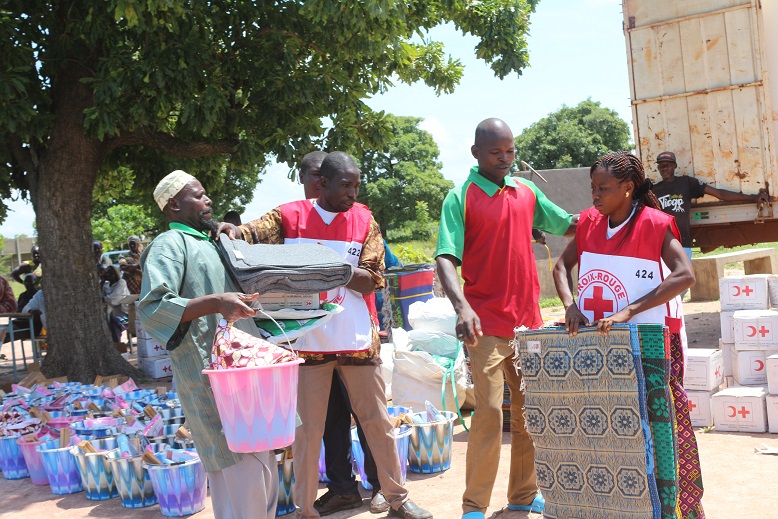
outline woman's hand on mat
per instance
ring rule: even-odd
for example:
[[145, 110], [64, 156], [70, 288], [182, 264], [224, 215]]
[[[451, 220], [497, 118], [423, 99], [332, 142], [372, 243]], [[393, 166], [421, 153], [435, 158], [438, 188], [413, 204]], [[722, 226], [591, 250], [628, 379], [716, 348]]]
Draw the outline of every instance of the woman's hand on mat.
[[602, 335], [607, 335], [614, 324], [628, 322], [632, 317], [632, 313], [628, 307], [608, 317], [601, 319], [597, 322], [598, 332]]
[[565, 316], [565, 330], [572, 336], [577, 335], [579, 327], [590, 324], [588, 320], [582, 313], [575, 303], [573, 303], [567, 308]]
[[219, 239], [219, 237], [222, 233], [227, 234], [229, 238], [233, 240], [238, 239], [243, 239], [242, 233], [238, 227], [232, 224], [225, 222], [221, 222], [217, 228], [214, 234], [215, 234], [214, 239]]
[[219, 311], [228, 322], [233, 322], [242, 319], [256, 316], [256, 310], [248, 306], [258, 298], [259, 294], [246, 294], [234, 292], [219, 294]]
[[462, 341], [466, 346], [471, 347], [477, 346], [478, 340], [483, 334], [480, 323], [480, 319], [468, 304], [457, 312], [457, 323], [456, 328], [457, 338]]

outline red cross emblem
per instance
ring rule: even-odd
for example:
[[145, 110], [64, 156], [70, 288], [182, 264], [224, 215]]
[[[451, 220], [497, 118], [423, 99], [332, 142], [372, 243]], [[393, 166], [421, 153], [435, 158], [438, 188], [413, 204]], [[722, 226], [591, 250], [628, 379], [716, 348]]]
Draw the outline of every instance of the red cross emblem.
[[741, 415], [744, 420], [750, 412], [744, 407], [746, 406], [741, 406], [741, 409], [736, 413]]
[[763, 324], [759, 330], [760, 335], [764, 338], [770, 331], [769, 329], [765, 328], [765, 326]]
[[163, 367], [163, 372], [172, 371], [172, 368], [170, 366], [167, 366]]
[[750, 296], [751, 292], [755, 291], [749, 286], [747, 284], [746, 286], [742, 288], [742, 292], [747, 296]]
[[697, 406], [692, 400], [689, 400], [688, 403], [689, 412], [692, 413]]
[[593, 297], [588, 299], [584, 299], [584, 310], [591, 311], [593, 312], [595, 321], [602, 319], [605, 312], [613, 312], [614, 308], [614, 302], [615, 301], [603, 298], [603, 286], [595, 286], [593, 289]]
[[715, 370], [715, 376], [718, 377], [720, 376], [721, 371], [721, 367], [719, 366], [717, 366]]

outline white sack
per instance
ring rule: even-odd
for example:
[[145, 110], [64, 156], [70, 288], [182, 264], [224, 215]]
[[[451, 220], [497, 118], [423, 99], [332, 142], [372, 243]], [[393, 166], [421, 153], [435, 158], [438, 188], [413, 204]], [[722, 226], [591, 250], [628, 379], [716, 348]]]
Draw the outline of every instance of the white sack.
[[452, 336], [456, 336], [456, 327], [457, 317], [452, 304], [448, 298], [443, 298], [435, 297], [425, 301], [421, 301], [411, 304], [408, 311], [408, 318], [411, 325], [414, 330], [436, 331], [443, 332]]

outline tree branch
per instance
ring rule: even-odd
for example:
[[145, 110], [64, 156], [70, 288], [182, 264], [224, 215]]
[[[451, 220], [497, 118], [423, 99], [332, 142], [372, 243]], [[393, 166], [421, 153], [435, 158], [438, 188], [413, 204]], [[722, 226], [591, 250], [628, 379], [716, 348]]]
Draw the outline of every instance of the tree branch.
[[17, 161], [20, 167], [24, 169], [26, 173], [31, 175], [35, 173], [37, 168], [36, 168], [29, 148], [24, 148], [21, 139], [16, 135], [12, 134], [9, 139], [10, 148], [15, 160]]
[[180, 158], [189, 159], [196, 159], [218, 154], [232, 154], [238, 142], [237, 138], [226, 139], [213, 142], [195, 141], [187, 141], [163, 132], [153, 131], [140, 131], [124, 134], [112, 140], [108, 145], [110, 151], [120, 147], [141, 145], [160, 150]]

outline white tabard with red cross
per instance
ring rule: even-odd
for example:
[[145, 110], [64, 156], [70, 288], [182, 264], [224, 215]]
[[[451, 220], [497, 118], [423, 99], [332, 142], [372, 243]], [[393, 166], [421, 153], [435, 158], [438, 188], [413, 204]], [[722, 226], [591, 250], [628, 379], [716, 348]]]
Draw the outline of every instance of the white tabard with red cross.
[[[590, 252], [583, 252], [580, 257], [578, 285], [578, 307], [587, 318], [592, 323], [619, 311], [660, 285], [670, 272], [663, 262], [624, 256], [603, 255]], [[666, 317], [678, 317], [682, 315], [679, 311], [680, 296], [669, 302], [645, 311], [633, 317], [629, 322], [634, 323], [651, 323], [666, 324]], [[685, 344], [685, 329], [681, 337]]]

